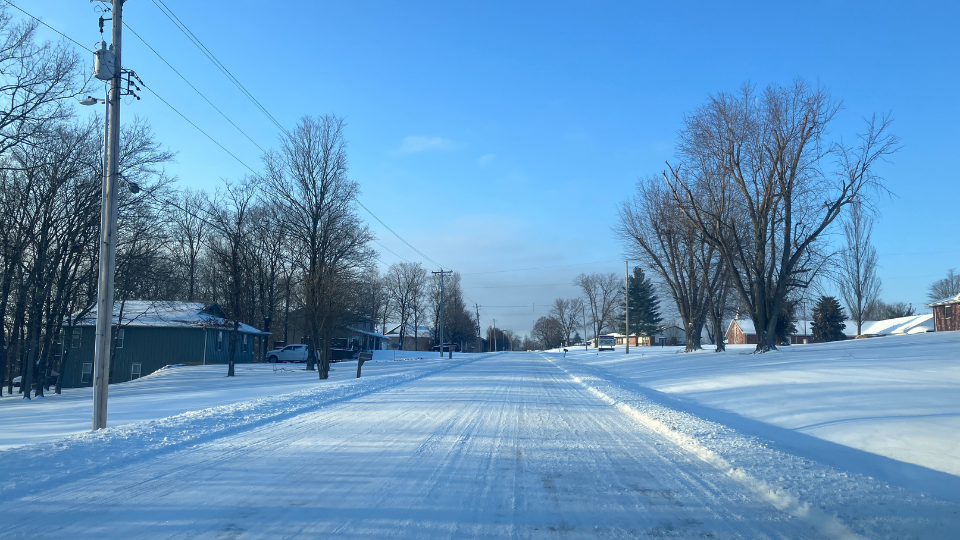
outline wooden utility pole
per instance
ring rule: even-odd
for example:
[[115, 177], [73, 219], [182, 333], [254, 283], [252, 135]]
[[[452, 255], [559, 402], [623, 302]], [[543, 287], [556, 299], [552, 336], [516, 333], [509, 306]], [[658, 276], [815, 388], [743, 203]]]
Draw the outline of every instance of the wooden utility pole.
[[629, 328], [629, 272], [628, 261], [625, 261], [625, 332], [626, 354], [629, 354], [629, 339], [630, 335]]
[[106, 427], [112, 329], [117, 226], [117, 204], [121, 85], [121, 37], [123, 0], [112, 0], [112, 51], [114, 58], [107, 107], [108, 114], [104, 164], [105, 168], [102, 188], [101, 229], [96, 328], [95, 326], [93, 407], [92, 430], [98, 430]]

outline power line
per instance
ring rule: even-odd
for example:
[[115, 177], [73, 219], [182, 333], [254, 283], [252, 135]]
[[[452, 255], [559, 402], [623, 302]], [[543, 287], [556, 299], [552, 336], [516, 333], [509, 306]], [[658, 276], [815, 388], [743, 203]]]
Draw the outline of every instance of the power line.
[[426, 255], [407, 241], [386, 224], [363, 204], [359, 200], [355, 201], [376, 220], [395, 236], [405, 244], [421, 256], [438, 267], [443, 268], [443, 265], [437, 262]]
[[220, 143], [193, 122], [153, 90], [145, 84], [141, 82], [144, 88], [149, 91], [162, 102], [215, 144], [239, 163], [249, 170], [252, 174], [257, 175], [258, 173], [252, 168], [227, 149]]
[[501, 273], [525, 271], [549, 269], [566, 267], [592, 265], [613, 262], [622, 262], [617, 260], [606, 260], [602, 261], [598, 261], [582, 263], [574, 263], [570, 264], [539, 267], [526, 268], [506, 270], [485, 271], [477, 272], [462, 273], [461, 275], [476, 275], [497, 273]]
[[[379, 240], [374, 239], [373, 242], [374, 242], [387, 251], [399, 258], [405, 261], [406, 262], [411, 263], [413, 262], [399, 255], [395, 252], [391, 250], [378, 241]], [[386, 263], [382, 261], [379, 262], [383, 262], [386, 266]]]
[[509, 288], [518, 288], [537, 287], [550, 286], [571, 285], [571, 283], [541, 283], [539, 284], [508, 285], [486, 286], [476, 286], [472, 288], [477, 289], [486, 289]]
[[69, 37], [40, 19], [24, 10], [9, 0], [3, 0], [8, 4], [41, 24], [82, 48], [93, 54], [95, 52], [79, 42]]
[[286, 133], [284, 128], [267, 110], [240, 82], [193, 33], [162, 0], [151, 0], [158, 9], [194, 44], [248, 99], [255, 104], [257, 108], [279, 128], [281, 132]]
[[188, 85], [203, 99], [212, 107], [226, 120], [262, 152], [265, 153], [267, 152], [258, 144], [223, 112], [215, 105], [201, 92], [148, 43], [127, 23], [123, 21], [123, 25], [129, 30], [149, 49]]

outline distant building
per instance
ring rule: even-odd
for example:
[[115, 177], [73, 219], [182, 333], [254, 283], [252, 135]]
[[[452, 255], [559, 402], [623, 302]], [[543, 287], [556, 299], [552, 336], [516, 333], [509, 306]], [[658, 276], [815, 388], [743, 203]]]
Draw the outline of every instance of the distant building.
[[[413, 325], [407, 325], [403, 327], [404, 333], [404, 337], [403, 350], [410, 350], [429, 351], [434, 344], [433, 332], [432, 328], [425, 326], [414, 327]], [[389, 347], [399, 349], [400, 344], [399, 340], [401, 327], [399, 324], [394, 324], [386, 333]]]
[[934, 325], [936, 331], [955, 331], [960, 330], [960, 294], [927, 305], [927, 307], [931, 307], [933, 311]]
[[[227, 319], [217, 303], [150, 301], [127, 301], [114, 306], [112, 335], [114, 349], [110, 367], [109, 382], [116, 383], [130, 381], [154, 372], [169, 364], [228, 364], [230, 337], [235, 323]], [[93, 372], [96, 308], [78, 320], [65, 319], [64, 360], [62, 386], [68, 388], [92, 386]], [[264, 346], [270, 335], [242, 322], [239, 326], [234, 363], [252, 363], [255, 345]]]

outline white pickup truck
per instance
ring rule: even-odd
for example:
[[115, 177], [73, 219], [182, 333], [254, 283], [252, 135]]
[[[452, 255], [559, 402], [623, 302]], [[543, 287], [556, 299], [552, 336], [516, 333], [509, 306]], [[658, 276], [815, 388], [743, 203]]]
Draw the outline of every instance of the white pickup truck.
[[306, 362], [308, 353], [308, 347], [303, 343], [298, 345], [289, 345], [280, 349], [276, 349], [268, 352], [267, 357], [267, 361], [272, 363], [285, 362]]

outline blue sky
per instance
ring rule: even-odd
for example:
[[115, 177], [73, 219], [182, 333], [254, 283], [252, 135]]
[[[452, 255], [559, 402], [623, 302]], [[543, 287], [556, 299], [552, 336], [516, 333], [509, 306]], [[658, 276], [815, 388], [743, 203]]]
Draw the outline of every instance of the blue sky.
[[[620, 245], [611, 230], [617, 204], [632, 194], [637, 177], [660, 172], [673, 154], [673, 142], [683, 116], [715, 92], [736, 90], [743, 82], [787, 84], [798, 76], [823, 86], [845, 104], [833, 132], [851, 139], [871, 113], [891, 112], [904, 148], [879, 169], [893, 195], [882, 199], [873, 239], [879, 252], [885, 300], [924, 304], [926, 287], [950, 268], [960, 268], [957, 151], [960, 141], [960, 38], [955, 26], [960, 10], [954, 2], [636, 2], [610, 3], [558, 2], [284, 2], [163, 0], [282, 124], [291, 126], [303, 115], [335, 114], [347, 118], [351, 177], [362, 185], [362, 202], [397, 232], [436, 261], [463, 273], [468, 301], [482, 304], [481, 322], [525, 332], [555, 297], [576, 295], [571, 279], [582, 270], [624, 272]], [[263, 147], [276, 146], [277, 130], [164, 17], [151, 0], [129, 0], [123, 19]], [[247, 170], [146, 92], [141, 101], [124, 106], [122, 116], [145, 116], [178, 157], [169, 170], [182, 184], [212, 189], [224, 178], [240, 178]], [[131, 34], [125, 33], [123, 61], [151, 87], [251, 167], [258, 168], [260, 151], [225, 121]], [[93, 4], [77, 0], [20, 1], [16, 3], [90, 48], [99, 38]], [[421, 259], [371, 218], [370, 223], [384, 247], [409, 260]], [[387, 264], [402, 259], [383, 248], [381, 258]], [[511, 273], [504, 270], [555, 267]]]

